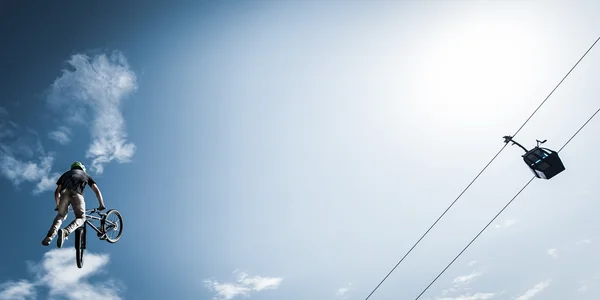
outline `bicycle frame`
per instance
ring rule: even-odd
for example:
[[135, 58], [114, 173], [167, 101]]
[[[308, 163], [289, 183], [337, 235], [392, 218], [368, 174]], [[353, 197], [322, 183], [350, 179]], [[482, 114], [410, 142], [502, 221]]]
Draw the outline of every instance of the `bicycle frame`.
[[[87, 226], [85, 225], [89, 225], [97, 234], [97, 236], [101, 238], [106, 235], [106, 232], [104, 232], [99, 228], [94, 225], [90, 220], [90, 219], [95, 220], [102, 222], [102, 218], [107, 214], [101, 212], [96, 209], [89, 209], [85, 211], [85, 222], [80, 227], [85, 231]], [[97, 213], [101, 217], [98, 217], [91, 214]], [[105, 222], [109, 223], [113, 223], [111, 222], [105, 219]], [[72, 208], [68, 208], [68, 211], [72, 211]], [[85, 232], [84, 234], [85, 237]]]
[[[103, 232], [92, 223], [89, 219], [92, 219], [100, 221], [103, 219], [100, 217], [97, 217], [92, 215], [88, 215], [86, 211], [86, 216], [85, 214], [86, 219], [84, 224], [82, 225], [84, 226], [89, 225], [90, 227], [96, 231], [99, 236], [105, 235], [105, 233]], [[103, 213], [96, 212], [94, 208], [94, 210], [90, 213], [94, 213], [94, 212], [98, 213], [101, 217], [103, 214]]]
[[[107, 214], [105, 214], [97, 211], [97, 209], [94, 209], [90, 210], [86, 210], [85, 213], [85, 222], [80, 227], [83, 231], [81, 246], [82, 250], [87, 248], [87, 225], [88, 225], [97, 232], [97, 236], [100, 238], [104, 237], [106, 234], [96, 227], [89, 219], [92, 219], [97, 220], [102, 222], [102, 218], [100, 218]], [[94, 216], [90, 214], [96, 213], [101, 216], [100, 217]], [[77, 245], [76, 248], [77, 250]]]

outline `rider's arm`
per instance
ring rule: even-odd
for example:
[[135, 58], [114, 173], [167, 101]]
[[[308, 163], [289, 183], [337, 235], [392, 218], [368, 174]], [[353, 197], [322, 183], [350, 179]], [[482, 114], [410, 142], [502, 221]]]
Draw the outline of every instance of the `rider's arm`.
[[56, 207], [58, 207], [60, 200], [60, 193], [62, 186], [63, 185], [59, 184], [56, 189], [54, 193], [55, 203], [56, 201]]
[[103, 203], [103, 198], [101, 192], [98, 187], [96, 183], [92, 183], [90, 186], [90, 187], [94, 192], [95, 193], [99, 203], [100, 208], [105, 208], [104, 201]]

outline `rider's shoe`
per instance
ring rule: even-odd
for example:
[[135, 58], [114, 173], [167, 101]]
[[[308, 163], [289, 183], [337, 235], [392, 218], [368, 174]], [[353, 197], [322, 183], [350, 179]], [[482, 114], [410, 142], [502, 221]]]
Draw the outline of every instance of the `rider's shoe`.
[[58, 232], [57, 245], [58, 248], [61, 248], [64, 242], [67, 238], [67, 235], [65, 230], [64, 229], [60, 229]]
[[42, 240], [42, 245], [45, 246], [49, 246], [50, 242], [51, 242], [51, 238], [49, 237], [45, 237], [43, 241]]

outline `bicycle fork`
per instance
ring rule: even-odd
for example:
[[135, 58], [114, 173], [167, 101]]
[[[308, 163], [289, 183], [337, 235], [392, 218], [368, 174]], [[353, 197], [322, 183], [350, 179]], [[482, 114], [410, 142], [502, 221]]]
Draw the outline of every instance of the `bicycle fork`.
[[86, 242], [87, 240], [86, 235], [87, 229], [87, 225], [88, 224], [84, 223], [82, 231], [83, 231], [82, 238], [84, 239], [81, 241], [81, 245], [82, 249], [86, 249]]

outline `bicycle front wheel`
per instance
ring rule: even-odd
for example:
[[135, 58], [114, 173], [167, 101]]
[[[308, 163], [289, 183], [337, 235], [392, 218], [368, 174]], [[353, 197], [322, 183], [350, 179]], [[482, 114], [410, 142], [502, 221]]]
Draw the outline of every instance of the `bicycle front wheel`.
[[106, 235], [106, 240], [110, 243], [116, 243], [120, 238], [122, 234], [123, 230], [123, 219], [121, 215], [117, 210], [111, 209], [106, 214], [101, 221], [101, 231]]
[[84, 229], [82, 228], [77, 228], [75, 232], [75, 241], [76, 257], [77, 267], [82, 269], [84, 260], [85, 244]]

